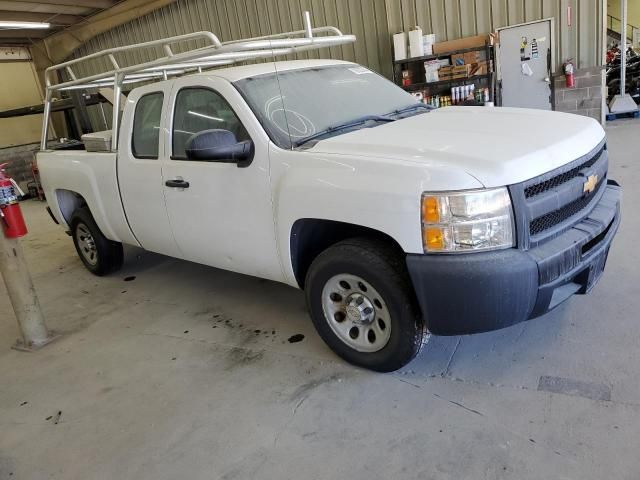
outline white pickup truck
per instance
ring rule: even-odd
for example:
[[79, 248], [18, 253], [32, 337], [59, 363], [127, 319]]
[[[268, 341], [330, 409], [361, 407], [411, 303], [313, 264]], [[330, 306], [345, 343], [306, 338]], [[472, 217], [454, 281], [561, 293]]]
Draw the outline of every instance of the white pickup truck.
[[599, 279], [620, 220], [620, 188], [608, 176], [608, 157], [604, 131], [595, 120], [568, 114], [507, 108], [455, 107], [432, 110], [394, 84], [359, 65], [342, 61], [302, 60], [226, 68], [145, 85], [129, 92], [122, 116], [117, 152], [41, 151], [37, 157], [51, 214], [71, 234], [82, 263], [97, 276], [116, 271], [123, 262], [123, 243], [162, 254], [287, 284], [305, 291], [309, 312], [319, 334], [336, 353], [351, 363], [380, 371], [393, 371], [413, 360], [430, 334], [457, 335], [494, 330], [540, 316], [575, 293], [587, 293]]

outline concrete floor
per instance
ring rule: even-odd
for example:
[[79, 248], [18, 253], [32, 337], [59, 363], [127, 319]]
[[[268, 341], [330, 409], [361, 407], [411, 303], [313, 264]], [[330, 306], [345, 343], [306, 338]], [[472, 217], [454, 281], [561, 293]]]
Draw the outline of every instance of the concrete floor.
[[[611, 175], [625, 185], [624, 220], [602, 281], [589, 297], [575, 297], [546, 317], [502, 331], [470, 337], [433, 338], [426, 351], [404, 371], [383, 376], [354, 368], [337, 359], [318, 338], [306, 314], [302, 294], [289, 287], [129, 249], [124, 270], [109, 278], [95, 278], [82, 267], [69, 238], [50, 222], [41, 203], [25, 202], [24, 209], [31, 232], [23, 242], [49, 326], [61, 333], [62, 339], [34, 354], [10, 350], [18, 331], [3, 288], [0, 298], [0, 479], [338, 479], [400, 478], [405, 479], [636, 479], [640, 477], [640, 291], [638, 284], [640, 219], [635, 208], [640, 202], [640, 121], [619, 121], [609, 127]], [[289, 343], [289, 337], [304, 334], [302, 342]]]

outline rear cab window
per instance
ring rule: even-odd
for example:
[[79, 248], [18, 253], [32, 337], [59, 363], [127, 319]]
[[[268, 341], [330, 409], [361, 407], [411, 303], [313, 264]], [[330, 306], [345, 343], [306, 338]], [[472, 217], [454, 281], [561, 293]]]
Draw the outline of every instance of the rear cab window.
[[140, 98], [136, 105], [134, 116], [131, 147], [134, 158], [151, 159], [157, 159], [159, 154], [160, 127], [162, 108], [165, 95], [161, 92], [155, 92], [144, 95]]

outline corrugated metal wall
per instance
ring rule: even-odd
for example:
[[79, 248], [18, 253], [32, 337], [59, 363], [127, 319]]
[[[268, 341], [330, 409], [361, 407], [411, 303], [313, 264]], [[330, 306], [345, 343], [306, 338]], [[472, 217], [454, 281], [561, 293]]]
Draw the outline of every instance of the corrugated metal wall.
[[[575, 59], [579, 68], [599, 65], [601, 61], [603, 23], [602, 14], [603, 0], [387, 0], [387, 31], [392, 33], [407, 30], [414, 25], [420, 25], [426, 33], [436, 33], [438, 41], [488, 33], [502, 27], [548, 18], [554, 18], [556, 27], [556, 58], [559, 64], [569, 58]], [[572, 12], [571, 27], [568, 18], [569, 6]]]
[[[425, 33], [436, 33], [438, 42], [495, 31], [499, 27], [553, 17], [556, 23], [556, 57], [558, 65], [568, 58], [573, 58], [580, 68], [595, 66], [600, 63], [602, 35], [602, 0], [179, 0], [175, 3], [95, 37], [74, 52], [73, 57], [83, 56], [109, 47], [135, 43], [202, 30], [213, 31], [223, 41], [302, 29], [302, 12], [310, 10], [314, 26], [334, 25], [346, 33], [353, 33], [359, 38], [355, 44], [307, 53], [303, 57], [344, 59], [366, 65], [390, 78], [392, 74], [391, 34], [420, 25]], [[111, 111], [106, 107], [102, 113], [96, 106], [88, 108], [94, 128], [103, 128], [105, 118], [111, 123]], [[77, 69], [79, 74], [88, 74], [109, 69], [109, 64], [96, 62]], [[126, 65], [152, 59], [150, 51], [148, 55], [118, 56], [121, 63]], [[568, 26], [568, 6], [572, 9], [572, 27]]]
[[[334, 48], [325, 52], [313, 52], [311, 56], [329, 56], [358, 62], [391, 77], [392, 67], [391, 34], [420, 25], [426, 33], [436, 33], [438, 41], [491, 32], [500, 27], [551, 17], [556, 18], [557, 56], [558, 63], [567, 58], [576, 60], [580, 68], [599, 65], [602, 37], [601, 0], [180, 0], [175, 3], [93, 38], [74, 53], [74, 57], [85, 55], [108, 47], [133, 43], [200, 30], [210, 30], [217, 34], [223, 41], [298, 29], [302, 29], [302, 11], [311, 10], [314, 25], [335, 25], [346, 33], [353, 33], [359, 38], [355, 45]], [[573, 9], [573, 26], [568, 27], [567, 6]], [[100, 65], [91, 65], [85, 71], [95, 71]], [[143, 60], [139, 57], [126, 59], [130, 62]]]
[[[223, 41], [302, 29], [302, 12], [310, 10], [314, 26], [333, 25], [348, 33], [354, 33], [359, 39], [355, 45], [332, 48], [325, 51], [313, 52], [303, 56], [339, 58], [363, 63], [390, 77], [392, 72], [390, 37], [387, 29], [386, 0], [180, 0], [175, 3], [96, 37], [74, 52], [74, 57], [85, 55], [111, 46], [122, 45], [201, 30], [211, 30]], [[84, 73], [97, 69], [99, 65], [91, 65]], [[125, 64], [141, 58], [125, 58]]]

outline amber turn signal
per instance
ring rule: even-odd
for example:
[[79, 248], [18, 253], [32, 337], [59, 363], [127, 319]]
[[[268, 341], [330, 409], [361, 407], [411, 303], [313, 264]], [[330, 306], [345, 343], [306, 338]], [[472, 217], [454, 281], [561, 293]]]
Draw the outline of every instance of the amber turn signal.
[[440, 251], [444, 249], [444, 233], [442, 228], [438, 227], [425, 227], [423, 231], [424, 247], [429, 251]]
[[422, 198], [422, 221], [426, 223], [431, 223], [431, 224], [440, 222], [439, 205], [438, 199], [433, 196], [427, 196]]

